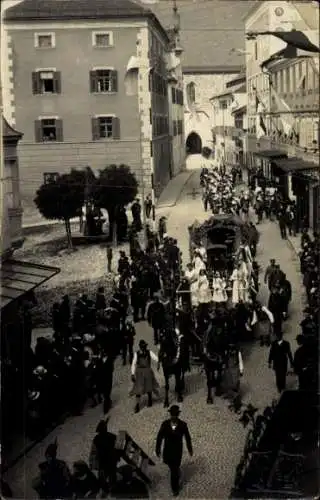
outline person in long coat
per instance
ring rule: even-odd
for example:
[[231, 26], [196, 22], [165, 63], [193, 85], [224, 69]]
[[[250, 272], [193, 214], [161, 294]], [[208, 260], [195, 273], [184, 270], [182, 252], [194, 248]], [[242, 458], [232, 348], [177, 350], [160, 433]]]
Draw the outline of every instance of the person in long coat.
[[192, 441], [187, 424], [179, 418], [180, 410], [178, 405], [172, 405], [169, 410], [171, 418], [166, 420], [162, 423], [156, 439], [156, 453], [159, 458], [161, 455], [162, 442], [164, 442], [163, 452], [162, 455], [164, 463], [169, 467], [172, 492], [174, 496], [178, 496], [180, 487], [180, 469], [183, 452], [183, 438], [185, 438], [188, 451], [191, 457], [193, 453]]
[[119, 458], [117, 451], [115, 449], [116, 435], [108, 431], [108, 427], [109, 417], [105, 420], [101, 420], [97, 426], [96, 430], [96, 434], [93, 439], [89, 457], [89, 463], [91, 470], [98, 472], [98, 477], [102, 488], [104, 492], [108, 493], [113, 484], [115, 483], [117, 474], [116, 473], [117, 465]]
[[231, 397], [236, 395], [239, 391], [240, 385], [240, 377], [242, 377], [244, 369], [242, 356], [240, 350], [234, 345], [229, 345], [229, 351], [227, 356], [226, 365], [223, 378], [222, 385], [223, 390], [226, 391], [227, 397]]
[[290, 345], [288, 341], [284, 340], [281, 333], [278, 333], [277, 338], [272, 344], [270, 350], [268, 361], [269, 368], [273, 368], [275, 372], [276, 381], [276, 385], [279, 393], [286, 389], [286, 377], [288, 369], [288, 360], [292, 368], [294, 368], [294, 363]]
[[131, 393], [136, 396], [135, 413], [140, 412], [140, 404], [141, 396], [148, 394], [148, 406], [152, 407], [152, 393], [159, 394], [159, 385], [156, 379], [151, 365], [151, 361], [159, 362], [158, 358], [155, 353], [148, 349], [148, 345], [144, 340], [140, 340], [139, 345], [139, 350], [135, 352], [131, 368], [131, 375], [133, 386]]

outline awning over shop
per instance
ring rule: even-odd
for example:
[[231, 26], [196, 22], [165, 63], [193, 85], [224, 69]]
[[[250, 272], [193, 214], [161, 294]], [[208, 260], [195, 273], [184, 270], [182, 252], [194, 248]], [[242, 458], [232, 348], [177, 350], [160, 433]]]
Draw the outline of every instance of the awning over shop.
[[256, 156], [265, 158], [274, 159], [279, 158], [277, 159], [283, 158], [287, 158], [287, 154], [282, 151], [278, 150], [262, 150], [252, 153]]
[[1, 264], [1, 283], [0, 296], [1, 310], [11, 302], [21, 297], [26, 293], [31, 291], [60, 272], [60, 268], [35, 264], [16, 260], [7, 260]]
[[231, 113], [232, 115], [239, 114], [245, 114], [247, 110], [247, 106], [245, 105], [238, 107], [234, 109]]
[[314, 164], [316, 163], [306, 161], [296, 157], [277, 159], [276, 158], [275, 162], [281, 169], [287, 172], [292, 173], [300, 174], [302, 176], [306, 176], [316, 180], [319, 179], [319, 164]]

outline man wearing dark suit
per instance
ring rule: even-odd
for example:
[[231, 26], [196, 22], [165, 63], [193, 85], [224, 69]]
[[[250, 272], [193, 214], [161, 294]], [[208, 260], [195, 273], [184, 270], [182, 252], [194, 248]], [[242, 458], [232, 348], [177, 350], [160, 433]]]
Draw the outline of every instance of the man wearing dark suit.
[[193, 451], [191, 437], [186, 422], [179, 419], [180, 410], [177, 405], [172, 405], [169, 410], [171, 418], [164, 421], [161, 426], [157, 436], [156, 445], [156, 453], [159, 458], [161, 454], [162, 443], [164, 440], [163, 457], [164, 463], [169, 467], [171, 476], [171, 486], [173, 495], [178, 497], [180, 486], [179, 487], [180, 472], [183, 450], [183, 437], [185, 438], [188, 451], [190, 456], [193, 456]]
[[288, 366], [288, 359], [292, 368], [294, 367], [293, 358], [290, 345], [288, 341], [283, 340], [282, 334], [278, 333], [277, 338], [272, 344], [270, 350], [268, 362], [269, 368], [273, 368], [275, 372], [276, 379], [276, 383], [279, 394], [286, 388], [286, 378]]

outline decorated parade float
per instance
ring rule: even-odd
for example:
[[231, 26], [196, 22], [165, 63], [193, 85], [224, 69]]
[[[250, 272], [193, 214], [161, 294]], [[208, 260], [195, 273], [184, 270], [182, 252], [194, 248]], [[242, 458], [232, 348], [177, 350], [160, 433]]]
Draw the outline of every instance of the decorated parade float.
[[251, 235], [249, 225], [236, 215], [230, 214], [221, 214], [213, 216], [200, 225], [196, 220], [193, 225], [189, 227], [190, 256], [191, 258], [196, 248], [203, 247], [206, 254], [206, 265], [208, 273], [208, 277], [211, 287], [214, 286], [214, 277], [218, 272], [220, 277], [226, 281], [227, 285], [232, 283], [232, 302], [237, 304], [240, 300], [246, 303], [249, 299], [251, 282], [252, 265], [251, 244]]

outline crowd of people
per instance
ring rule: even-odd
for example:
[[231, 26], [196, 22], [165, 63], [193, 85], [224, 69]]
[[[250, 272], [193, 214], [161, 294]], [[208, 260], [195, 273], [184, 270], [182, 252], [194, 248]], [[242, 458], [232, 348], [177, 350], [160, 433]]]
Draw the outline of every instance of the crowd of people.
[[[291, 223], [294, 206], [283, 199], [275, 187], [257, 183], [245, 191], [235, 188], [236, 175], [214, 169], [202, 169], [200, 181], [203, 191], [204, 211], [210, 209], [213, 215], [227, 215], [236, 216], [242, 229], [240, 243], [230, 258], [231, 266], [226, 272], [226, 262], [210, 259], [202, 238], [191, 241], [190, 262], [183, 268], [178, 241], [167, 234], [166, 219], [161, 217], [156, 234], [147, 227], [147, 245], [145, 251], [141, 248], [138, 235], [142, 229], [141, 206], [137, 200], [132, 208], [133, 223], [129, 233], [129, 256], [122, 250], [116, 265], [111, 247], [107, 249], [107, 271], [114, 271], [114, 288], [110, 302], [102, 286], [97, 289], [96, 296], [91, 298], [82, 293], [73, 304], [67, 294], [52, 307], [53, 338], [39, 337], [26, 366], [27, 399], [28, 407], [27, 430], [31, 436], [50, 421], [65, 411], [80, 415], [88, 401], [93, 406], [103, 404], [103, 413], [107, 415], [112, 406], [112, 391], [115, 362], [119, 356], [124, 366], [129, 362], [133, 385], [131, 393], [136, 396], [134, 412], [140, 411], [142, 395], [148, 395], [148, 406], [152, 405], [152, 394], [158, 392], [159, 386], [151, 366], [152, 359], [159, 364], [168, 353], [164, 346], [169, 334], [174, 340], [176, 362], [183, 358], [185, 370], [190, 370], [190, 360], [197, 360], [204, 364], [208, 389], [208, 403], [212, 402], [211, 388], [216, 388], [216, 396], [225, 393], [235, 395], [239, 389], [239, 381], [244, 369], [240, 348], [240, 342], [250, 339], [260, 340], [261, 345], [270, 346], [269, 364], [275, 371], [277, 387], [280, 393], [285, 389], [288, 361], [299, 378], [299, 386], [301, 390], [315, 383], [316, 364], [315, 347], [318, 341], [319, 239], [316, 234], [313, 241], [305, 231], [302, 236], [301, 270], [308, 300], [301, 326], [302, 332], [297, 338], [298, 348], [293, 357], [290, 345], [283, 337], [283, 323], [288, 317], [292, 291], [291, 284], [275, 259], [271, 259], [263, 278], [269, 290], [269, 303], [265, 305], [258, 300], [260, 267], [255, 259], [259, 236], [258, 230], [252, 222], [252, 211], [256, 213], [258, 225], [265, 217], [278, 220], [282, 238], [295, 229]], [[115, 438], [108, 432], [106, 420], [98, 425], [95, 446], [95, 461], [90, 454], [89, 464], [77, 461], [72, 474], [65, 463], [57, 459], [57, 443], [46, 451], [46, 462], [40, 465], [40, 472], [35, 489], [41, 498], [70, 498], [94, 497], [101, 488], [107, 492], [117, 484], [116, 471], [119, 458], [114, 451]], [[154, 353], [143, 339], [135, 349], [136, 324], [145, 319], [153, 329]], [[119, 487], [124, 489], [134, 482], [133, 470], [124, 469]], [[58, 490], [54, 487], [54, 483], [65, 485]], [[136, 482], [135, 491], [144, 488]], [[149, 217], [153, 206], [148, 203]], [[99, 475], [91, 473], [95, 467]]]

